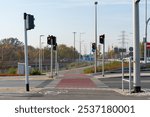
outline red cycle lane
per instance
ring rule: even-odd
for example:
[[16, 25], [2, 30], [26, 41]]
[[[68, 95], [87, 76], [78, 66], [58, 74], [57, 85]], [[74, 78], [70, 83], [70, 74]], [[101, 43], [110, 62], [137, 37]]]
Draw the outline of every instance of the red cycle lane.
[[56, 85], [56, 88], [96, 88], [96, 86], [92, 80], [91, 81], [90, 76], [82, 74], [65, 74], [63, 78], [64, 79], [60, 79], [62, 80]]

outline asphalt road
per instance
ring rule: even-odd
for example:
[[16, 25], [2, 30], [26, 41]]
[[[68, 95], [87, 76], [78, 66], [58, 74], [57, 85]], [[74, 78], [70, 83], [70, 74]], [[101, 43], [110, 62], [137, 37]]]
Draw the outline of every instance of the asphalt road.
[[[122, 78], [120, 77], [114, 78], [116, 77], [112, 78], [105, 78], [107, 79], [103, 78], [99, 79], [101, 81], [105, 84], [110, 88], [117, 88], [121, 89], [122, 87]], [[150, 89], [150, 76], [142, 76], [141, 79], [141, 87], [145, 89]], [[124, 82], [126, 90], [128, 87], [129, 83], [128, 82]], [[133, 82], [133, 79], [132, 80]]]

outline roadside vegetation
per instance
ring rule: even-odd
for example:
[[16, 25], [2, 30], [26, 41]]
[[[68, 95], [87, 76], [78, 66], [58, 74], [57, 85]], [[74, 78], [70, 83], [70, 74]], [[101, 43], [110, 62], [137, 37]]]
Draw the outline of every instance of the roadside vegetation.
[[74, 62], [72, 63], [71, 63], [67, 65], [67, 69], [78, 68], [89, 66], [93, 63], [87, 62]]
[[[105, 67], [105, 71], [109, 71], [114, 70], [121, 69], [122, 65], [122, 63], [118, 61], [113, 61], [115, 62], [112, 62], [105, 64], [104, 69]], [[85, 68], [84, 71], [85, 75], [86, 74], [94, 73], [94, 67], [88, 67], [90, 68]], [[102, 66], [98, 66], [97, 68], [97, 72], [102, 72]], [[124, 64], [125, 67], [128, 67], [128, 63], [126, 61]]]
[[30, 75], [42, 75], [42, 73], [37, 69], [32, 69], [30, 73]]
[[[12, 74], [16, 74], [17, 76], [17, 71], [18, 63], [24, 63], [24, 43], [20, 41], [19, 40], [19, 39], [10, 37], [12, 38], [5, 38], [0, 40], [0, 74], [5, 75], [3, 74], [8, 74], [8, 75]], [[78, 59], [79, 55], [78, 51], [73, 49], [72, 45], [71, 47], [69, 47], [64, 44], [59, 44], [58, 47], [58, 62], [60, 66], [60, 70], [62, 68], [68, 67], [69, 69], [70, 67], [75, 65], [71, 65], [70, 64], [71, 63], [77, 59]], [[30, 65], [32, 70], [33, 69], [31, 72], [32, 75], [39, 75], [41, 74], [39, 70], [38, 72], [39, 64], [39, 52], [41, 50], [30, 45], [28, 47], [28, 55], [29, 67]], [[42, 63], [43, 67], [42, 71], [49, 71], [50, 69], [50, 59], [51, 54], [50, 47], [48, 46], [46, 46], [41, 49], [42, 57]], [[54, 57], [53, 59], [55, 59]], [[71, 66], [67, 66], [69, 65]]]

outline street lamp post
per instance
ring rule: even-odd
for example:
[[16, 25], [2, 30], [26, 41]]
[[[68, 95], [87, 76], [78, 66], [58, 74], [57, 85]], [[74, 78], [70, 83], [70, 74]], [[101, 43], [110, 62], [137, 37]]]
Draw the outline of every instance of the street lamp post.
[[80, 50], [79, 58], [79, 62], [81, 62], [81, 43], [84, 41], [81, 41], [81, 35], [85, 33], [80, 33], [80, 37], [79, 44], [79, 52]]
[[96, 0], [95, 5], [95, 42], [96, 46], [95, 53], [95, 74], [97, 71], [97, 6], [98, 2]]
[[147, 34], [148, 24], [150, 20], [150, 17], [148, 20], [147, 17], [147, 0], [145, 0], [145, 32], [144, 45], [144, 60], [146, 64], [147, 62], [147, 46], [146, 48], [147, 42]]
[[146, 46], [147, 42], [147, 23], [148, 25], [147, 20], [147, 0], [145, 0], [145, 32], [144, 45], [144, 60], [146, 64], [147, 62], [147, 50]]
[[145, 34], [144, 47], [144, 56], [145, 60], [144, 58], [146, 64], [147, 62], [147, 36], [148, 24], [150, 20], [150, 17], [146, 22]]
[[42, 61], [41, 54], [42, 56], [41, 51], [41, 38], [45, 35], [40, 35], [39, 44], [39, 71], [42, 71], [42, 65], [41, 67], [42, 63]]
[[74, 63], [75, 61], [75, 38], [76, 32], [73, 32], [74, 36]]

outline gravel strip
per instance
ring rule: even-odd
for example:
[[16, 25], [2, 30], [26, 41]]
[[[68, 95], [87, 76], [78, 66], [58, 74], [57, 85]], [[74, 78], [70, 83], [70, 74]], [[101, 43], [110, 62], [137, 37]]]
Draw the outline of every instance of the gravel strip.
[[[129, 90], [125, 89], [124, 91], [121, 89], [112, 89], [118, 93], [123, 94], [121, 95], [132, 96], [150, 96], [150, 89], [142, 89], [142, 92], [138, 93], [131, 93], [130, 95]], [[132, 91], [131, 90], [131, 92], [132, 92]]]

